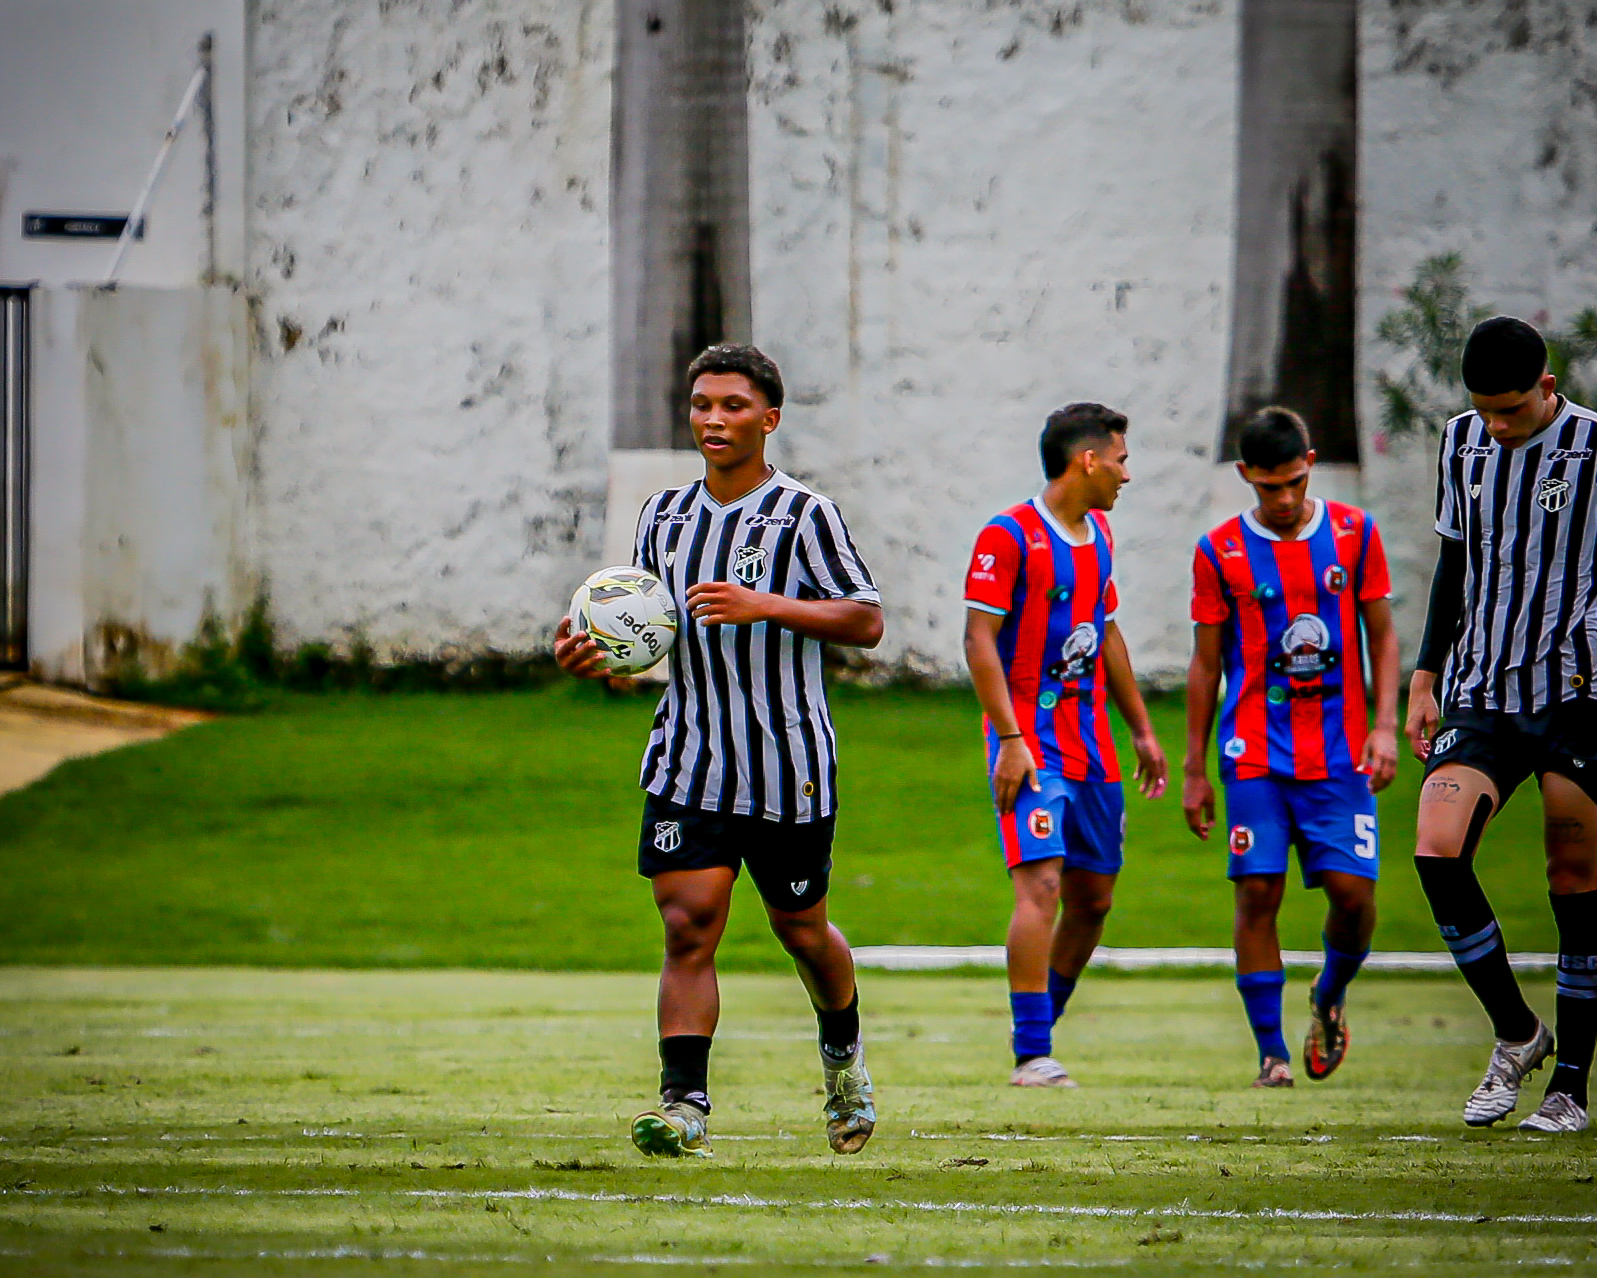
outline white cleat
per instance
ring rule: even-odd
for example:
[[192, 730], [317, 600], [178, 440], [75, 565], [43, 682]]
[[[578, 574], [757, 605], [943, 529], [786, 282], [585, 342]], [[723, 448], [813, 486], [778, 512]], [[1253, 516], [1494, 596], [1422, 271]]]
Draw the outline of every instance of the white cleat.
[[822, 1055], [826, 1100], [825, 1109], [827, 1137], [832, 1150], [839, 1154], [854, 1154], [862, 1149], [873, 1133], [877, 1117], [872, 1083], [864, 1061], [863, 1044], [859, 1044], [850, 1062], [838, 1066]]
[[1522, 1130], [1551, 1134], [1576, 1133], [1586, 1129], [1589, 1122], [1587, 1111], [1581, 1107], [1566, 1093], [1552, 1092], [1547, 1094], [1540, 1107], [1517, 1125]]
[[1078, 1084], [1058, 1061], [1048, 1055], [1033, 1058], [1016, 1067], [1011, 1076], [1010, 1085], [1020, 1087], [1076, 1088]]
[[1463, 1116], [1466, 1124], [1472, 1126], [1488, 1126], [1508, 1116], [1516, 1107], [1520, 1088], [1525, 1078], [1537, 1070], [1554, 1050], [1553, 1034], [1539, 1019], [1532, 1038], [1523, 1044], [1513, 1044], [1497, 1039], [1484, 1079], [1464, 1105]]

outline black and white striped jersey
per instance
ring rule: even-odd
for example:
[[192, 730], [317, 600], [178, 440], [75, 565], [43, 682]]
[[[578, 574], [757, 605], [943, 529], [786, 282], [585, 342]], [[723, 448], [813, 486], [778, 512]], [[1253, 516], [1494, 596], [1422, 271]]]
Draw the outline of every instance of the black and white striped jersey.
[[1597, 655], [1597, 510], [1593, 510], [1594, 473], [1597, 469], [1597, 414], [1563, 400], [1555, 420], [1517, 448], [1506, 448], [1493, 441], [1478, 413], [1464, 413], [1444, 427], [1440, 452], [1436, 532], [1466, 545], [1464, 611], [1449, 662], [1446, 705], [1484, 711], [1533, 713], [1560, 702], [1591, 695]]
[[687, 589], [697, 583], [736, 582], [759, 591], [806, 599], [850, 599], [879, 604], [879, 595], [835, 504], [777, 470], [762, 485], [724, 507], [708, 494], [702, 481], [656, 494], [642, 507], [634, 562], [663, 579], [679, 609], [679, 631], [670, 656], [669, 684], [658, 708], [642, 767], [641, 785], [651, 793], [681, 805], [721, 812], [803, 822], [826, 817], [835, 810], [836, 742], [823, 684], [820, 642], [764, 622], [746, 626], [702, 626], [689, 615]]

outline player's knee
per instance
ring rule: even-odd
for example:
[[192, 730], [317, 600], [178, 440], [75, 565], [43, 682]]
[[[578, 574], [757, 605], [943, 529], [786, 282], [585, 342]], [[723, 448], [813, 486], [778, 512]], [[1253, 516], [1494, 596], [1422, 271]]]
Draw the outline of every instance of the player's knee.
[[1260, 876], [1250, 876], [1236, 881], [1235, 895], [1237, 920], [1246, 925], [1261, 925], [1273, 923], [1280, 906], [1283, 893], [1283, 884], [1273, 879]]
[[1067, 902], [1067, 908], [1074, 921], [1086, 924], [1101, 924], [1111, 912], [1113, 901], [1112, 892], [1104, 891], [1073, 897]]
[[827, 923], [798, 916], [773, 914], [770, 919], [773, 932], [786, 951], [792, 954], [807, 954], [824, 947], [827, 941]]
[[679, 908], [666, 908], [661, 911], [665, 932], [665, 949], [668, 957], [677, 963], [707, 958], [714, 954], [715, 913]]
[[1051, 916], [1059, 905], [1061, 882], [1057, 861], [1029, 864], [1023, 873], [1018, 870], [1014, 876], [1014, 888], [1017, 906], [1046, 912]]

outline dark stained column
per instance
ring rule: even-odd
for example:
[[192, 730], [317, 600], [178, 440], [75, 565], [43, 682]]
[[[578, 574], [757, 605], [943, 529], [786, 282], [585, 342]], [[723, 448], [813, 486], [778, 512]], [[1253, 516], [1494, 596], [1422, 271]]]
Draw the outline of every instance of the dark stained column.
[[1238, 429], [1254, 410], [1269, 403], [1285, 404], [1305, 416], [1321, 460], [1356, 464], [1359, 460], [1355, 400], [1356, 162], [1357, 148], [1357, 0], [1243, 0], [1236, 254], [1226, 411], [1219, 460], [1235, 459]]
[[612, 222], [613, 446], [624, 449], [691, 447], [683, 372], [697, 351], [719, 340], [748, 341], [751, 335], [747, 89], [744, 0], [617, 0], [617, 55], [613, 115]]

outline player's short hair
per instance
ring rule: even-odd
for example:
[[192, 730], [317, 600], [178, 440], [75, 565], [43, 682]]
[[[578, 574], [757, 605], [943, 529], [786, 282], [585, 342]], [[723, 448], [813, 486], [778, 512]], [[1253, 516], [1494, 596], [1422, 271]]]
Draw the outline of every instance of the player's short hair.
[[1529, 323], [1511, 316], [1499, 315], [1483, 321], [1474, 328], [1465, 344], [1461, 362], [1462, 381], [1471, 393], [1489, 396], [1529, 391], [1546, 371], [1548, 360], [1547, 346], [1540, 333]]
[[1254, 413], [1242, 428], [1238, 440], [1240, 458], [1246, 466], [1270, 470], [1307, 456], [1311, 446], [1308, 429], [1302, 417], [1292, 410], [1281, 406], [1267, 406]]
[[753, 345], [730, 343], [721, 343], [708, 347], [695, 358], [688, 367], [687, 376], [690, 389], [700, 375], [708, 373], [738, 373], [744, 376], [763, 393], [772, 407], [781, 407], [784, 400], [784, 388], [779, 368], [773, 360]]
[[1112, 435], [1123, 435], [1128, 429], [1128, 420], [1125, 415], [1100, 404], [1088, 402], [1070, 403], [1048, 415], [1040, 440], [1040, 449], [1045, 476], [1051, 480], [1064, 473], [1072, 457], [1080, 450], [1107, 445]]

